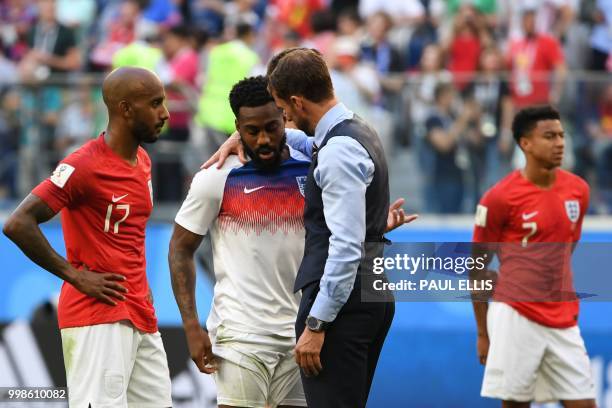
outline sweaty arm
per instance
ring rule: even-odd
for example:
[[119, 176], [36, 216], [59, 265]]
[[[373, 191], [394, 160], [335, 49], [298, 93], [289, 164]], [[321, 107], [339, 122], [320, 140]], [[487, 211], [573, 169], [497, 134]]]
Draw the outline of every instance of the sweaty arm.
[[372, 180], [374, 172], [374, 164], [365, 149], [357, 141], [348, 137], [338, 136], [333, 138], [319, 151], [318, 164], [314, 174], [316, 183], [321, 187], [325, 221], [331, 233], [329, 244], [328, 256], [320, 283], [320, 290], [310, 311], [310, 315], [327, 322], [333, 321], [353, 290], [358, 267], [362, 256], [362, 245], [366, 236], [366, 189]]

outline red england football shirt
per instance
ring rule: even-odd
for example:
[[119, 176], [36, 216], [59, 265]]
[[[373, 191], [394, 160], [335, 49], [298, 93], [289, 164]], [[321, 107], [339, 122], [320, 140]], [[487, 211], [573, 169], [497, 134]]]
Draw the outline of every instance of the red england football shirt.
[[[555, 181], [551, 189], [543, 189], [530, 182], [517, 169], [486, 192], [478, 206], [473, 241], [477, 243], [502, 243], [497, 248], [497, 254], [500, 261], [500, 269], [494, 299], [504, 301], [530, 320], [549, 327], [562, 328], [571, 327], [577, 323], [579, 304], [574, 292], [570, 264], [572, 244], [580, 239], [583, 218], [589, 203], [589, 187], [582, 178], [558, 168]], [[530, 301], [511, 301], [507, 299], [517, 299]], [[558, 301], [560, 293], [563, 301]]]
[[86, 326], [128, 320], [140, 330], [151, 333], [157, 331], [157, 321], [153, 305], [148, 300], [149, 289], [146, 274], [145, 247], [145, 227], [152, 210], [151, 162], [145, 150], [139, 146], [136, 166], [132, 166], [109, 148], [102, 133], [97, 139], [90, 141], [62, 161], [50, 177], [38, 185], [31, 193], [41, 198], [54, 212], [60, 211], [68, 262], [79, 270], [85, 266], [92, 271], [121, 274], [127, 278], [122, 284], [128, 289], [125, 301], [117, 300], [117, 306], [111, 306], [84, 294], [65, 281], [62, 287], [58, 310], [59, 328]]

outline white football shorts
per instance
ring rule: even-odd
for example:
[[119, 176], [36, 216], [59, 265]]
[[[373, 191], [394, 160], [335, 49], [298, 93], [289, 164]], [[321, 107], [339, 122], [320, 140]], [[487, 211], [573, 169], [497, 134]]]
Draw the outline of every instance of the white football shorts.
[[69, 404], [70, 408], [87, 408], [90, 403], [92, 408], [160, 408], [172, 406], [171, 393], [171, 385], [167, 359], [160, 333], [143, 333], [126, 321], [114, 323], [62, 329], [61, 334], [68, 389]]
[[488, 331], [490, 344], [481, 392], [481, 396], [506, 400], [524, 402], [530, 401], [543, 402], [566, 400], [595, 399], [595, 390], [592, 378], [589, 358], [578, 326], [562, 329], [547, 327], [534, 322], [520, 314], [513, 307], [501, 302], [490, 302], [487, 317]]
[[211, 335], [211, 340], [213, 344], [213, 352], [217, 357], [217, 372], [213, 374], [217, 387], [217, 404], [223, 405], [254, 408], [275, 407], [282, 405], [307, 407], [301, 380], [299, 368], [295, 360], [294, 348], [295, 344], [295, 338], [261, 335], [240, 332], [232, 330], [220, 325]]

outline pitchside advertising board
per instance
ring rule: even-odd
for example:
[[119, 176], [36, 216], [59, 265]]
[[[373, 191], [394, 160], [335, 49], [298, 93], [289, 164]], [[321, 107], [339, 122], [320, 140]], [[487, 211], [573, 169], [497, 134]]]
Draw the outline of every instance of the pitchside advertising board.
[[[372, 390], [369, 407], [498, 407], [497, 402], [479, 397], [483, 369], [477, 361], [475, 351], [475, 329], [471, 304], [467, 301], [436, 301], [426, 298], [412, 301], [399, 297], [394, 321], [383, 351]], [[65, 386], [60, 336], [54, 319], [53, 305], [61, 285], [60, 281], [34, 265], [3, 235], [0, 239], [0, 252], [3, 269], [0, 293], [0, 386]], [[214, 383], [210, 377], [199, 373], [189, 358], [183, 333], [180, 327], [180, 316], [173, 297], [167, 263], [167, 251], [172, 225], [152, 222], [147, 229], [147, 269], [163, 339], [168, 356], [173, 385], [173, 407], [216, 407]], [[612, 408], [612, 298], [605, 301], [582, 300], [579, 323], [591, 358], [599, 407]], [[455, 226], [448, 224], [421, 226], [412, 225], [391, 233], [390, 238], [395, 242], [466, 242], [470, 240], [471, 233], [468, 221]], [[612, 255], [612, 228], [603, 228], [596, 224], [590, 229], [587, 223], [582, 242], [600, 242], [592, 247], [584, 245], [576, 251], [574, 262], [581, 264], [608, 285], [612, 285], [609, 265], [598, 264], [603, 243], [609, 243]], [[198, 266], [197, 294], [199, 311], [202, 320], [208, 313], [212, 292], [212, 283]], [[50, 222], [42, 227], [50, 242], [61, 253], [65, 253], [60, 224]], [[40, 407], [42, 404], [0, 403], [0, 407]], [[62, 407], [62, 403], [44, 403], [43, 406]]]

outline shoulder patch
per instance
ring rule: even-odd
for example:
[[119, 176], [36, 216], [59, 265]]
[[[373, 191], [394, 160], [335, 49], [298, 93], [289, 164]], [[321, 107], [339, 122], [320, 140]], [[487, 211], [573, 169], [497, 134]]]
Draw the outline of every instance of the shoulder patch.
[[487, 207], [480, 204], [478, 204], [477, 207], [475, 217], [475, 225], [481, 227], [486, 227], [488, 209]]
[[75, 169], [74, 167], [68, 164], [64, 163], [60, 163], [51, 175], [50, 180], [52, 183], [61, 188], [63, 188], [66, 183], [71, 176]]

